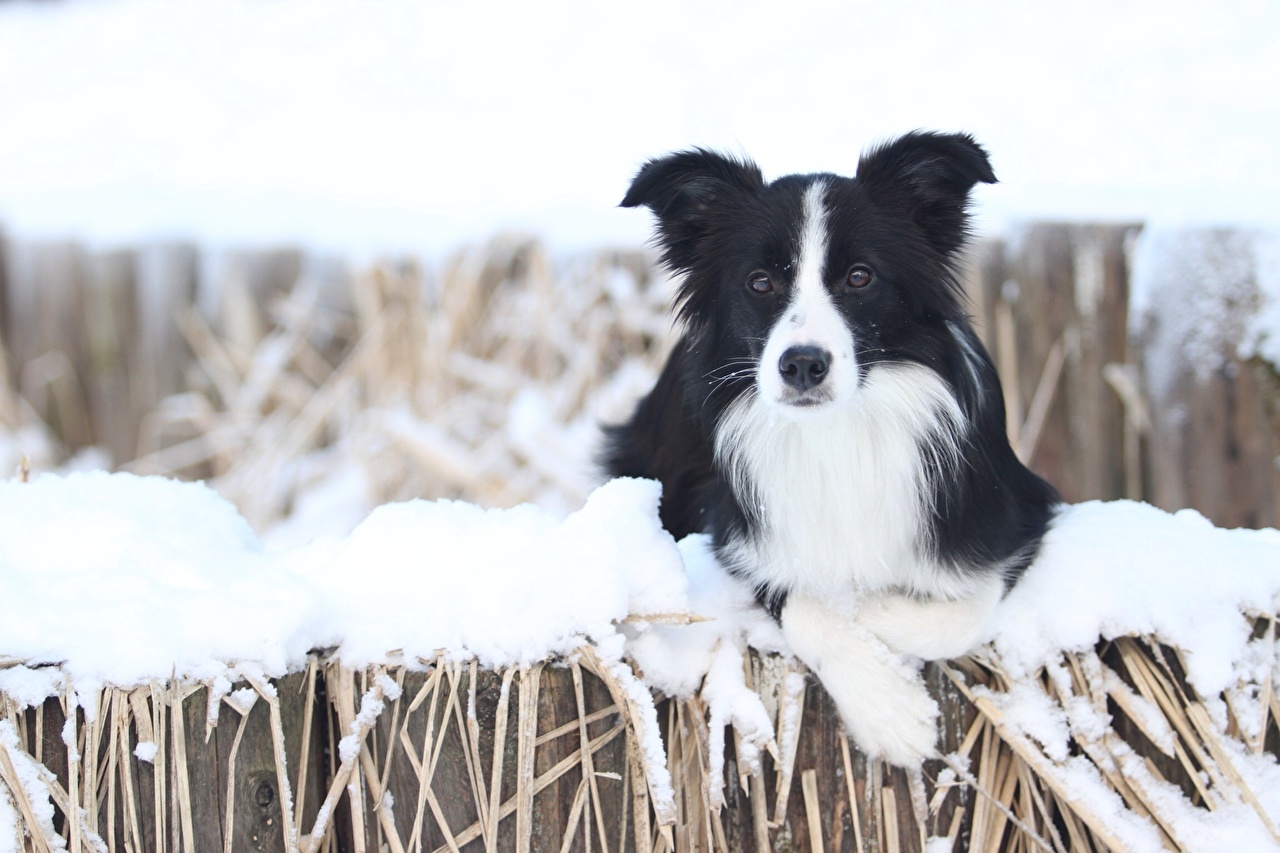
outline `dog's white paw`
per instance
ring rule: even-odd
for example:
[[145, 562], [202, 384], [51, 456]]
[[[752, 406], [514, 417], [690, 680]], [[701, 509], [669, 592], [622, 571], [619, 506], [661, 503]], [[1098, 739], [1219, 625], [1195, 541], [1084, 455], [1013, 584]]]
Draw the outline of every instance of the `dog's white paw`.
[[896, 651], [929, 660], [941, 660], [962, 656], [987, 638], [992, 616], [1003, 594], [1003, 581], [996, 576], [975, 583], [971, 592], [966, 596], [952, 600], [920, 600], [897, 593], [884, 593], [868, 597], [859, 604], [855, 618], [858, 623], [870, 631]]
[[827, 656], [817, 674], [838, 707], [847, 730], [861, 749], [870, 757], [882, 758], [890, 763], [906, 767], [918, 767], [923, 760], [936, 757], [937, 725], [939, 710], [918, 673], [895, 666], [874, 656], [869, 660], [846, 660], [838, 656]]
[[838, 708], [849, 733], [864, 753], [904, 767], [918, 767], [923, 760], [936, 756], [938, 707], [927, 691], [916, 665], [891, 649], [848, 616], [817, 601], [793, 596], [782, 611], [782, 629], [794, 653], [813, 669]]
[[860, 719], [865, 722], [855, 727], [851, 726], [848, 717], [842, 713], [846, 725], [858, 746], [870, 757], [881, 758], [892, 764], [904, 767], [919, 767], [923, 761], [937, 757], [937, 731], [938, 707], [920, 683], [917, 690], [908, 690], [895, 697], [883, 697], [872, 714], [861, 714]]

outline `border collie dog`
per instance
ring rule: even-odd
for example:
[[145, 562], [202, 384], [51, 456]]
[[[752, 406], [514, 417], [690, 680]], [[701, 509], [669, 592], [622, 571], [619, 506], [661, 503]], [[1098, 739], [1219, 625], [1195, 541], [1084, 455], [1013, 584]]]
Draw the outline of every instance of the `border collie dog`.
[[957, 269], [968, 235], [968, 196], [976, 182], [996, 182], [986, 152], [968, 135], [916, 131], [876, 147], [861, 157], [854, 179], [829, 174], [791, 175], [767, 183], [755, 163], [696, 148], [651, 160], [636, 175], [621, 205], [651, 209], [664, 265], [679, 278], [676, 307], [684, 330], [655, 386], [623, 425], [607, 427], [602, 462], [610, 475], [654, 478], [663, 484], [662, 522], [675, 537], [704, 531], [725, 568], [752, 585], [761, 604], [777, 619], [793, 652], [815, 671], [841, 712], [846, 728], [867, 754], [909, 767], [935, 754], [937, 709], [920, 676], [920, 661], [960, 656], [982, 640], [995, 606], [1031, 561], [1060, 501], [1053, 489], [1019, 462], [1007, 442], [1001, 386], [990, 358], [969, 325]]

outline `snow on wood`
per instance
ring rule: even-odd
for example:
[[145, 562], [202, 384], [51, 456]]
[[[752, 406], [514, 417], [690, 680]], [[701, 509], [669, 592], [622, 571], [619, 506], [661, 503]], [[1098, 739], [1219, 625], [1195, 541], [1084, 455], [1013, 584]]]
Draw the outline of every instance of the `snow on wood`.
[[[255, 705], [227, 688], [244, 679], [271, 705], [281, 806], [293, 822], [277, 691], [262, 678], [308, 671], [315, 649], [330, 649], [327, 666], [340, 673], [373, 672], [363, 693], [347, 680], [349, 710], [335, 746], [347, 774], [360, 770], [373, 804], [407, 799], [384, 784], [365, 755], [365, 735], [408, 700], [388, 666], [432, 671], [433, 684], [460, 666], [526, 670], [549, 660], [580, 660], [608, 686], [634, 749], [636, 776], [659, 826], [678, 825], [681, 817], [651, 689], [677, 696], [707, 727], [710, 764], [702, 764], [709, 809], [724, 803], [724, 727], [735, 731], [734, 765], [744, 777], [760, 773], [770, 754], [781, 760], [776, 820], [784, 821], [798, 740], [806, 735], [790, 676], [770, 712], [740, 662], [748, 649], [786, 650], [743, 588], [717, 568], [698, 537], [677, 546], [657, 523], [655, 483], [613, 480], [564, 520], [529, 506], [493, 511], [462, 503], [416, 501], [380, 507], [350, 533], [284, 551], [268, 552], [231, 505], [203, 485], [98, 472], [0, 483], [0, 646], [8, 663], [0, 671], [6, 718], [53, 695], [83, 709], [81, 726], [69, 714], [61, 731], [72, 767], [95, 760], [112, 690], [207, 683], [245, 719]], [[1228, 830], [1242, 845], [1280, 839], [1280, 769], [1264, 744], [1275, 725], [1275, 614], [1280, 588], [1280, 532], [1218, 529], [1193, 512], [1170, 514], [1133, 502], [1093, 503], [1064, 508], [1029, 574], [1005, 602], [991, 642], [973, 658], [941, 670], [978, 710], [977, 733], [948, 760], [963, 772], [980, 741], [988, 751], [1010, 750], [1043, 785], [1042, 799], [1018, 818], [1039, 833], [1054, 833], [1051, 809], [1069, 809], [1080, 822], [1078, 830], [1129, 849], [1153, 849], [1164, 841], [1200, 850]], [[1115, 733], [1116, 712], [1153, 741], [1167, 766], [1152, 765]], [[156, 739], [140, 735], [115, 760], [157, 761]], [[909, 789], [886, 800], [895, 810], [928, 800]], [[704, 605], [711, 621], [673, 620], [670, 614], [699, 614]], [[397, 818], [386, 809], [383, 831], [393, 832]], [[621, 662], [635, 660], [643, 686]], [[467, 718], [476, 721], [475, 699], [467, 699]], [[803, 801], [815, 802], [814, 777]]]

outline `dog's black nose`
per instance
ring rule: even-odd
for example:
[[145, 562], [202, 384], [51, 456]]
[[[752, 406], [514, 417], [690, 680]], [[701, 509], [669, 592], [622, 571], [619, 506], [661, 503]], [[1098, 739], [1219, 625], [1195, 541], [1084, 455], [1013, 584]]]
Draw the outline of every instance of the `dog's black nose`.
[[823, 381], [829, 369], [831, 356], [829, 352], [821, 347], [810, 345], [789, 347], [782, 355], [779, 362], [779, 370], [784, 382], [797, 390], [804, 391], [817, 386]]

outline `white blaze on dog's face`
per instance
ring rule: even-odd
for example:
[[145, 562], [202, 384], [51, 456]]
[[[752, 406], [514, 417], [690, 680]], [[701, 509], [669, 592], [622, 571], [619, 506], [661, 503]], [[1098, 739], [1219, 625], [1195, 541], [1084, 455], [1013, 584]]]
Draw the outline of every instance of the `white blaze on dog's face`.
[[785, 307], [770, 329], [757, 369], [756, 381], [763, 401], [787, 411], [798, 412], [848, 401], [857, 390], [858, 368], [853, 333], [828, 290], [826, 262], [830, 237], [826, 204], [827, 182], [817, 178], [806, 189], [803, 196], [803, 221], [790, 272], [794, 273], [789, 285]]

